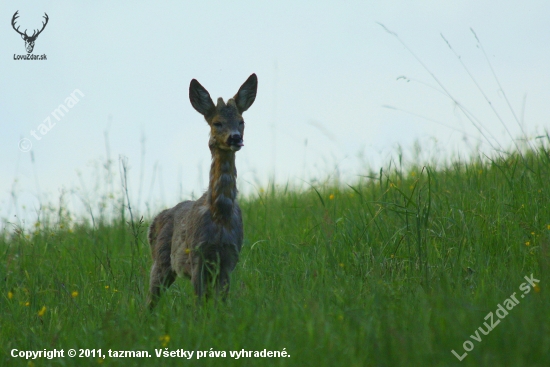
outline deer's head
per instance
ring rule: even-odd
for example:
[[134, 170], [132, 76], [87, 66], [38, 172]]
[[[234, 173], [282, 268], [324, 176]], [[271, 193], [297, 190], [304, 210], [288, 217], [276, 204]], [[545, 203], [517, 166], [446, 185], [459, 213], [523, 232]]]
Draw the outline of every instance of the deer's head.
[[27, 29], [24, 33], [19, 31], [19, 25], [16, 29], [16, 20], [19, 16], [17, 10], [12, 19], [12, 26], [15, 31], [20, 34], [22, 38], [25, 42], [25, 46], [28, 54], [32, 53], [35, 43], [35, 41], [38, 36], [44, 29], [47, 24], [49, 19], [47, 14], [44, 15], [45, 21], [43, 24], [42, 29], [38, 30], [34, 30], [33, 34], [31, 36], [27, 35]]
[[256, 95], [258, 81], [256, 75], [252, 74], [240, 88], [235, 96], [225, 103], [222, 98], [218, 98], [217, 105], [214, 104], [207, 90], [195, 79], [190, 82], [189, 95], [192, 106], [203, 115], [211, 128], [209, 145], [211, 149], [218, 149], [236, 151], [240, 150], [243, 145], [244, 127], [244, 121], [242, 115], [254, 102]]

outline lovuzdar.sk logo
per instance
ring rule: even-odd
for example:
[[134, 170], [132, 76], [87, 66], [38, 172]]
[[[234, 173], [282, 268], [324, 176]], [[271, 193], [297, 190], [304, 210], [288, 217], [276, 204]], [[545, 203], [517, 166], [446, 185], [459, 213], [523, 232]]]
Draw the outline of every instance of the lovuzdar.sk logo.
[[28, 35], [26, 29], [23, 33], [19, 30], [20, 26], [16, 26], [16, 21], [19, 17], [18, 11], [16, 11], [12, 18], [11, 24], [13, 28], [21, 37], [24, 40], [27, 53], [27, 55], [18, 55], [14, 54], [14, 60], [47, 60], [46, 54], [38, 55], [32, 54], [35, 44], [37, 37], [42, 33], [46, 26], [48, 22], [49, 18], [46, 12], [43, 18], [46, 20], [42, 22], [42, 27], [40, 30], [36, 29], [34, 30], [32, 35]]

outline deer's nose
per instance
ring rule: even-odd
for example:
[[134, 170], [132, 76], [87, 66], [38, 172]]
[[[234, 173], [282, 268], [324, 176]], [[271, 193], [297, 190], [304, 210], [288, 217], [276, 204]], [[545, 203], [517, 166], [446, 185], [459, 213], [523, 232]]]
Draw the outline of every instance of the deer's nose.
[[239, 146], [243, 146], [242, 135], [239, 133], [235, 133], [231, 135], [230, 136], [230, 144], [238, 145]]

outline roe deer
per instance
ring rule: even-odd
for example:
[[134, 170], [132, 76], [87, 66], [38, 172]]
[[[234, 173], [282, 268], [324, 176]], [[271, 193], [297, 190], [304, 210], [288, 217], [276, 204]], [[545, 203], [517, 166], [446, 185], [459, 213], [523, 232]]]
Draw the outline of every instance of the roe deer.
[[168, 288], [178, 276], [191, 278], [196, 295], [201, 299], [211, 293], [210, 285], [214, 285], [216, 294], [221, 294], [224, 300], [229, 292], [230, 274], [237, 264], [243, 238], [243, 228], [241, 211], [236, 200], [237, 193], [236, 182], [235, 152], [243, 146], [244, 121], [242, 115], [254, 102], [257, 89], [257, 77], [253, 73], [240, 88], [235, 96], [226, 103], [220, 97], [215, 105], [206, 89], [195, 78], [190, 82], [189, 97], [193, 108], [203, 115], [210, 127], [209, 146], [212, 156], [208, 190], [197, 201], [184, 201], [172, 208], [163, 211], [155, 217], [149, 229], [149, 241], [152, 252], [153, 263], [150, 275], [150, 289], [148, 303], [150, 309], [154, 308], [160, 297], [163, 288]]

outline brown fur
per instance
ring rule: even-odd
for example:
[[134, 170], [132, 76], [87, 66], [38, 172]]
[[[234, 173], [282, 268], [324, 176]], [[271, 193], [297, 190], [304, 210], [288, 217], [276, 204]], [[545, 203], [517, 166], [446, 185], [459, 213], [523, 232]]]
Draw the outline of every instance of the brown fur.
[[211, 128], [209, 146], [212, 156], [209, 185], [208, 190], [197, 201], [184, 201], [172, 208], [163, 211], [154, 218], [149, 230], [149, 242], [151, 247], [153, 262], [150, 277], [150, 287], [148, 305], [151, 310], [156, 305], [163, 289], [169, 287], [178, 276], [191, 278], [196, 295], [200, 298], [209, 295], [211, 286], [225, 298], [229, 290], [230, 276], [238, 261], [243, 239], [243, 226], [241, 212], [236, 199], [237, 193], [236, 181], [235, 152], [241, 149], [244, 130], [244, 122], [241, 114], [254, 103], [257, 87], [257, 76], [252, 74], [233, 98], [225, 102], [219, 97], [217, 105], [213, 103], [208, 92], [194, 78], [191, 82], [189, 91], [191, 103], [196, 110], [203, 115]]

